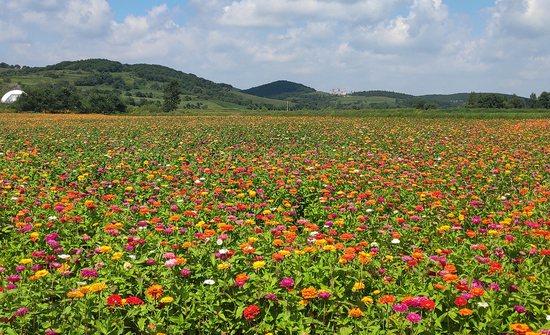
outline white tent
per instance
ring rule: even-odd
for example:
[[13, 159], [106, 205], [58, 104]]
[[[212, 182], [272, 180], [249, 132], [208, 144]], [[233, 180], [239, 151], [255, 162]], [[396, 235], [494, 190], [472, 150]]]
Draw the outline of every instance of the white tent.
[[2, 96], [1, 101], [1, 103], [13, 103], [17, 101], [24, 92], [21, 90], [11, 90]]

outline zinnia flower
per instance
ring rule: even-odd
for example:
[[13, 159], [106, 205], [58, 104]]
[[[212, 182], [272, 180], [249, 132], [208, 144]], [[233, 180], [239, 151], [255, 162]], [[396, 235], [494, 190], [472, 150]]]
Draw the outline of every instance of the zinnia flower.
[[301, 294], [303, 298], [307, 300], [309, 299], [313, 299], [317, 297], [317, 290], [313, 287], [310, 287], [302, 289]]
[[248, 305], [243, 311], [243, 317], [247, 320], [252, 320], [256, 318], [260, 313], [261, 312], [260, 308], [256, 305]]
[[106, 301], [108, 306], [121, 306], [122, 304], [122, 298], [120, 295], [116, 294], [111, 294], [107, 299]]
[[359, 308], [353, 308], [348, 311], [348, 316], [354, 318], [359, 318], [363, 316], [364, 315], [363, 311]]
[[409, 322], [414, 323], [419, 323], [422, 319], [421, 315], [413, 312], [414, 313], [409, 313], [406, 318]]
[[162, 296], [163, 292], [163, 288], [161, 285], [155, 284], [156, 285], [151, 285], [146, 291], [147, 296], [151, 297], [155, 299], [161, 298], [159, 297]]
[[279, 284], [280, 286], [280, 287], [284, 288], [288, 290], [291, 290], [294, 286], [294, 281], [293, 279], [289, 277], [286, 277], [282, 279]]

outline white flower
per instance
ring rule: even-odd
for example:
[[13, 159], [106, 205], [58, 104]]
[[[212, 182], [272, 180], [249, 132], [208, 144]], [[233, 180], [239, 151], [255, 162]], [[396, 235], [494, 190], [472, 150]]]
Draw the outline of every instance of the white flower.
[[482, 301], [483, 302], [478, 302], [477, 304], [478, 306], [484, 308], [486, 308], [490, 305], [486, 302]]
[[366, 210], [367, 213], [372, 213], [374, 210], [370, 208], [369, 208], [367, 209]]
[[220, 246], [223, 244], [223, 240], [221, 239], [217, 239], [216, 242], [217, 245]]
[[59, 258], [64, 260], [70, 258], [71, 256], [67, 254], [61, 254], [57, 256], [59, 257]]
[[18, 197], [12, 197], [11, 200], [14, 201], [18, 200]]
[[548, 315], [546, 315], [546, 320], [549, 321], [550, 321], [550, 314]]
[[136, 255], [128, 255], [129, 258], [133, 260], [137, 259], [136, 258]]
[[215, 281], [211, 279], [208, 279], [203, 282], [205, 285], [211, 285], [215, 284]]
[[132, 268], [132, 264], [128, 262], [124, 262], [123, 264], [123, 268], [126, 270], [130, 270], [128, 269]]
[[226, 254], [228, 253], [228, 249], [224, 248], [223, 248], [218, 251], [218, 253], [224, 255], [222, 254]]
[[48, 219], [49, 221], [53, 221], [57, 219], [57, 217], [55, 216], [49, 216]]
[[506, 200], [506, 196], [503, 196], [499, 199], [503, 200]]
[[373, 242], [369, 245], [372, 247], [377, 247], [380, 245], [376, 242]]
[[391, 243], [394, 244], [399, 244], [400, 242], [400, 240], [396, 238], [395, 238], [391, 240]]
[[312, 231], [309, 235], [313, 237], [314, 236], [318, 235], [319, 233], [316, 231]]

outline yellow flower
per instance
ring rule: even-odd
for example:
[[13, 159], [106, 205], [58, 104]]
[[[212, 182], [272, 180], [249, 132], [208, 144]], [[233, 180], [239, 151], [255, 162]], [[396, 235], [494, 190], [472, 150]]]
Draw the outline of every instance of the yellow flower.
[[32, 263], [32, 259], [27, 258], [25, 259], [21, 259], [19, 263], [24, 265]]
[[374, 300], [373, 299], [373, 298], [369, 296], [366, 296], [361, 299], [361, 300], [363, 303], [369, 305], [367, 304], [372, 304]]
[[357, 282], [353, 285], [352, 290], [354, 292], [361, 290], [365, 288], [365, 286], [363, 282]]
[[225, 263], [221, 263], [217, 265], [218, 270], [225, 270], [230, 268], [231, 267], [230, 263], [224, 262]]
[[41, 278], [49, 274], [48, 270], [43, 269], [36, 272], [31, 276], [28, 278], [31, 280], [36, 280]]
[[167, 304], [173, 302], [174, 298], [170, 296], [166, 296], [160, 299], [161, 304], [162, 303]]
[[253, 267], [255, 270], [260, 269], [264, 267], [266, 263], [265, 261], [256, 261], [253, 263]]
[[123, 253], [121, 252], [117, 252], [113, 253], [113, 254], [111, 258], [113, 260], [118, 260], [122, 257]]
[[254, 197], [256, 196], [256, 192], [252, 190], [249, 190], [248, 193], [249, 197]]
[[37, 232], [32, 232], [30, 235], [30, 239], [34, 241], [38, 239], [39, 235], [39, 233]]
[[372, 294], [377, 295], [381, 293], [381, 291], [380, 290], [376, 290], [372, 292], [374, 293]]
[[84, 293], [77, 289], [78, 290], [72, 290], [67, 293], [67, 297], [70, 298], [82, 298], [84, 295]]
[[103, 290], [107, 287], [105, 283], [93, 283], [95, 284], [88, 285], [88, 289], [90, 292], [95, 293]]
[[107, 253], [113, 250], [112, 249], [110, 246], [100, 246], [99, 248], [99, 252], [102, 253]]

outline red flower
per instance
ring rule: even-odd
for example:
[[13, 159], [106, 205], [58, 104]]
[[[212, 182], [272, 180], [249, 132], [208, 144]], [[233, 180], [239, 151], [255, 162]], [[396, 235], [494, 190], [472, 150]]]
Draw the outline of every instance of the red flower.
[[126, 298], [126, 303], [130, 305], [140, 305], [144, 303], [144, 301], [138, 297], [134, 296], [130, 296]]
[[420, 308], [428, 310], [433, 310], [435, 307], [435, 302], [433, 300], [427, 299], [426, 300], [422, 300], [420, 304]]
[[121, 306], [122, 304], [122, 298], [120, 295], [116, 294], [111, 294], [107, 299], [107, 305], [110, 306]]
[[248, 305], [243, 311], [243, 317], [247, 320], [252, 320], [257, 317], [260, 313], [261, 312], [260, 308], [256, 305]]
[[455, 300], [455, 305], [458, 307], [462, 307], [466, 305], [467, 305], [468, 302], [466, 298], [462, 297], [457, 297]]

